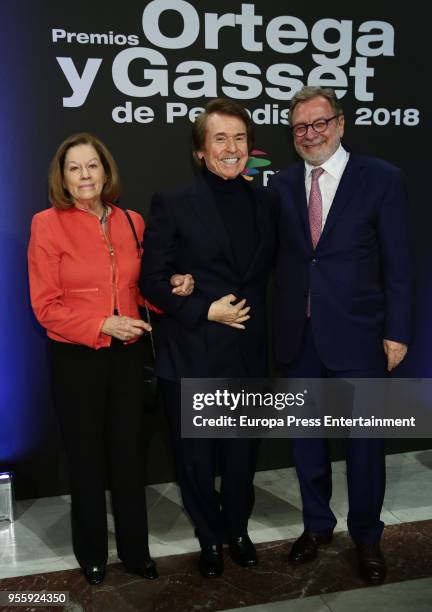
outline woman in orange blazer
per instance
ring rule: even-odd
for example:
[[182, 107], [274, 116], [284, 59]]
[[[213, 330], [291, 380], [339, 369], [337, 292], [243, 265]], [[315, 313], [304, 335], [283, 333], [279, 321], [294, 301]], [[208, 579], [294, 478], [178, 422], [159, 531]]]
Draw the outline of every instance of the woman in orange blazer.
[[[119, 196], [119, 182], [116, 164], [104, 144], [90, 133], [80, 133], [67, 138], [60, 146], [52, 161], [49, 176], [49, 191], [52, 207], [33, 216], [28, 254], [31, 301], [37, 319], [47, 330], [51, 352], [55, 401], [70, 467], [72, 533], [74, 553], [89, 583], [98, 585], [104, 578], [108, 552], [108, 537], [105, 495], [106, 483], [110, 484], [118, 555], [128, 570], [149, 579], [159, 577], [149, 553], [147, 520], [142, 455], [141, 448], [144, 358], [141, 337], [152, 328], [140, 318], [138, 307], [142, 299], [137, 286], [142, 255], [125, 212], [112, 203]], [[194, 288], [192, 278], [178, 275], [172, 282], [175, 294], [186, 295]], [[129, 211], [140, 245], [144, 230], [144, 221], [139, 214]]]

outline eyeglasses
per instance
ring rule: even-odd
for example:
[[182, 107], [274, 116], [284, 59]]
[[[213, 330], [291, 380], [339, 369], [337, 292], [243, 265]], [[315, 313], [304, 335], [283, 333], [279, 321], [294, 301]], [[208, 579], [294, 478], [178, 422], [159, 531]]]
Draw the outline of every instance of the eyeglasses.
[[315, 132], [320, 133], [324, 132], [327, 128], [330, 121], [340, 116], [340, 114], [337, 114], [327, 119], [322, 118], [318, 119], [311, 123], [307, 124], [298, 124], [292, 127], [292, 131], [296, 137], [302, 137], [306, 135], [309, 127], [311, 127]]

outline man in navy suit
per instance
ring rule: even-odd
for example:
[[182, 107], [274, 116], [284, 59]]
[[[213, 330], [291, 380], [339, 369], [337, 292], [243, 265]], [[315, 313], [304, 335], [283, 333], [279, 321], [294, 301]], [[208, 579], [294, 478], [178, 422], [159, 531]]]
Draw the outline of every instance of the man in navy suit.
[[[284, 377], [380, 378], [397, 366], [406, 354], [411, 331], [412, 289], [406, 214], [407, 204], [406, 190], [399, 170], [385, 161], [348, 152], [340, 143], [345, 129], [342, 107], [331, 88], [305, 87], [293, 97], [290, 109], [290, 121], [296, 150], [304, 161], [294, 164], [274, 177], [270, 186], [278, 191], [282, 200], [279, 227], [280, 240], [276, 274], [275, 353]], [[386, 566], [379, 544], [384, 525], [380, 519], [385, 487], [385, 457], [382, 439], [348, 439], [346, 453], [349, 506], [348, 529], [357, 547], [360, 573], [370, 583], [379, 583], [385, 578]], [[332, 487], [328, 441], [323, 439], [294, 439], [293, 454], [301, 491], [303, 506], [304, 532], [291, 548], [290, 561], [295, 564], [307, 562], [315, 558], [319, 546], [330, 541], [337, 520], [329, 506]]]
[[[189, 439], [181, 437], [180, 417], [181, 413], [180, 378], [263, 377], [267, 375], [266, 286], [274, 258], [276, 197], [266, 189], [252, 189], [242, 176], [253, 142], [252, 125], [248, 114], [238, 103], [223, 98], [210, 101], [204, 113], [198, 116], [193, 127], [193, 153], [202, 170], [192, 183], [176, 190], [158, 193], [153, 198], [148, 226], [145, 232], [141, 287], [143, 294], [164, 311], [159, 328], [156, 367], [172, 432], [178, 478], [184, 505], [194, 525], [201, 547], [199, 566], [201, 574], [207, 577], [220, 575], [223, 569], [222, 544], [228, 540], [232, 559], [242, 566], [256, 565], [257, 561], [255, 549], [246, 531], [254, 500], [253, 482], [257, 448], [256, 441], [248, 439]], [[172, 294], [170, 279], [172, 273], [182, 270], [193, 275], [195, 291], [186, 298]], [[221, 493], [214, 489], [218, 459], [221, 472]]]

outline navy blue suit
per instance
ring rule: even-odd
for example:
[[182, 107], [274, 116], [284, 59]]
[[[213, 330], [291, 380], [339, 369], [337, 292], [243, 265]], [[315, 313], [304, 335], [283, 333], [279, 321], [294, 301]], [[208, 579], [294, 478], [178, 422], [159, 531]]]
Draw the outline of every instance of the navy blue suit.
[[[175, 191], [156, 194], [153, 198], [148, 226], [145, 232], [141, 285], [142, 293], [164, 311], [158, 331], [156, 371], [161, 381], [175, 447], [178, 476], [185, 507], [191, 517], [201, 544], [221, 543], [227, 538], [245, 534], [254, 499], [252, 485], [256, 456], [256, 444], [250, 440], [181, 439], [180, 434], [180, 380], [184, 377], [261, 377], [267, 375], [267, 328], [265, 306], [267, 281], [274, 258], [276, 196], [265, 189], [253, 189], [240, 178], [241, 195], [249, 204], [253, 220], [255, 248], [249, 261], [239, 262], [233, 252], [241, 253], [242, 242], [250, 249], [251, 240], [240, 231], [235, 237], [237, 243], [234, 248], [218, 206], [217, 196], [204, 177], [200, 175], [192, 184]], [[248, 300], [252, 317], [247, 321], [245, 331], [207, 320], [208, 309], [212, 302], [229, 293]], [[188, 298], [172, 295], [170, 280], [172, 273], [191, 273], [195, 280], [195, 290]], [[220, 498], [213, 488], [217, 458], [220, 462], [222, 481]]]
[[[369, 157], [351, 154], [339, 184], [318, 244], [313, 250], [309, 227], [303, 162], [296, 163], [272, 178], [271, 187], [279, 192], [282, 201], [279, 222], [279, 250], [276, 270], [275, 341], [276, 357], [285, 376], [334, 377], [380, 377], [385, 375], [384, 338], [408, 344], [411, 336], [412, 314], [412, 273], [409, 252], [407, 221], [407, 195], [400, 171], [389, 163]], [[352, 439], [347, 441], [347, 466], [349, 505], [348, 526], [351, 534], [358, 543], [372, 544], [379, 540], [383, 527], [379, 518], [384, 494], [385, 480], [384, 450], [381, 440]], [[303, 498], [305, 528], [318, 533], [331, 531], [337, 521], [329, 507], [331, 492], [331, 473], [327, 441], [303, 439], [293, 441], [293, 450]], [[310, 320], [305, 316], [309, 290], [311, 309]]]

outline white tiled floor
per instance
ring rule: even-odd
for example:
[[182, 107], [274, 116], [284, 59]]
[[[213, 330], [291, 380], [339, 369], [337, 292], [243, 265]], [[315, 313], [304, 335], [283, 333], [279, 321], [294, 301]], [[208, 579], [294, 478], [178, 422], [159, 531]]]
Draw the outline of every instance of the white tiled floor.
[[[0, 578], [66, 569], [77, 567], [70, 544], [69, 503], [68, 496], [21, 501], [17, 503], [17, 519], [14, 523], [0, 522]], [[252, 539], [256, 542], [269, 541], [297, 537], [302, 530], [301, 504], [297, 481], [293, 468], [256, 473], [255, 479], [256, 491], [256, 504], [249, 528]], [[432, 450], [388, 456], [387, 461], [387, 489], [382, 516], [386, 524], [428, 519], [432, 519]], [[148, 499], [151, 554], [155, 557], [188, 552], [199, 549], [189, 521], [182, 511], [178, 488], [172, 483], [148, 486]], [[334, 489], [332, 507], [338, 521], [337, 530], [346, 530], [346, 516], [347, 506], [344, 462], [334, 462], [333, 467], [333, 477]], [[112, 519], [109, 515], [110, 533], [110, 561], [116, 561]]]

